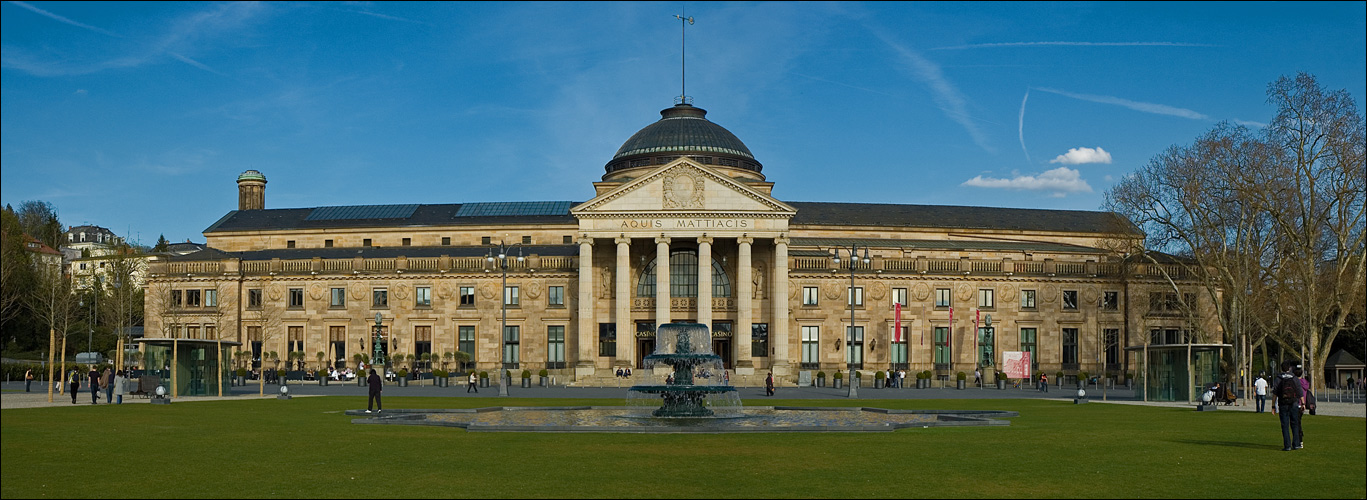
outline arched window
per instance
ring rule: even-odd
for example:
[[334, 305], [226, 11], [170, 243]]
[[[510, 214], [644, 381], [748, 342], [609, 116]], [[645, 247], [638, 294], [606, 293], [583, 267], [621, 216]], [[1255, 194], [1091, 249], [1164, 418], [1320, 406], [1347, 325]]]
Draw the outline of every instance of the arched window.
[[[697, 297], [698, 277], [698, 256], [696, 250], [682, 249], [672, 251], [670, 255], [670, 297]], [[656, 293], [656, 261], [652, 260], [644, 269], [639, 281], [637, 297], [654, 297]], [[712, 273], [713, 297], [731, 297], [731, 288], [729, 280], [720, 264], [713, 258]]]

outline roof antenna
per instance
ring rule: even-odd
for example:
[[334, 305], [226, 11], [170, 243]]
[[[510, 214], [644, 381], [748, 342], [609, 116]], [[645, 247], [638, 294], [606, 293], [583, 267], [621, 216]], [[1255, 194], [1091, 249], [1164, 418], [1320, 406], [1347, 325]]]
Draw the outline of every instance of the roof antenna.
[[[681, 95], [675, 99], [675, 104], [692, 104], [692, 98], [686, 95], [686, 62], [685, 58], [686, 52], [686, 26], [694, 24], [694, 17], [684, 17], [684, 15], [674, 15], [675, 18], [681, 20]], [[683, 8], [680, 13], [684, 13]]]

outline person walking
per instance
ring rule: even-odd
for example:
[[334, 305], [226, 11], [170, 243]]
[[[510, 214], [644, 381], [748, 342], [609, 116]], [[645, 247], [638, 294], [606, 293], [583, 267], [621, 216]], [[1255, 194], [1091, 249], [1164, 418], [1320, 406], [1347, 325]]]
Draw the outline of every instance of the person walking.
[[382, 408], [381, 395], [383, 382], [377, 373], [373, 368], [370, 369], [367, 381], [369, 392], [368, 405], [366, 413], [372, 413], [372, 408], [382, 412]]
[[126, 378], [123, 370], [119, 370], [114, 375], [112, 382], [112, 390], [118, 404], [122, 404], [123, 395], [127, 392], [126, 390], [127, 378]]
[[88, 380], [92, 397], [92, 404], [98, 404], [101, 376], [93, 365], [88, 373]]
[[1265, 412], [1265, 408], [1268, 384], [1266, 379], [1261, 372], [1254, 382], [1256, 414]]
[[981, 388], [981, 372], [979, 369], [975, 369], [974, 374], [974, 385]]
[[80, 386], [80, 377], [77, 371], [74, 369], [69, 373], [67, 382], [68, 386], [68, 392], [71, 394], [72, 404], [76, 404], [77, 393], [78, 393]]
[[772, 372], [769, 372], [766, 378], [765, 385], [766, 383], [766, 396], [773, 396], [775, 393], [775, 389]]
[[1290, 451], [1301, 448], [1300, 435], [1301, 431], [1300, 404], [1304, 396], [1303, 390], [1298, 378], [1291, 371], [1294, 364], [1290, 361], [1283, 361], [1281, 368], [1283, 372], [1278, 376], [1273, 388], [1273, 392], [1276, 398], [1276, 402], [1273, 406], [1273, 412], [1279, 416], [1284, 446], [1282, 451]]
[[32, 371], [32, 369], [27, 369], [25, 376], [25, 392], [30, 392], [31, 384], [34, 378]]
[[472, 369], [469, 373], [468, 378], [467, 393], [473, 392], [478, 393], [477, 382], [477, 377], [475, 372]]
[[1048, 381], [1047, 374], [1041, 372], [1038, 381], [1038, 386], [1037, 391], [1048, 393]]
[[1298, 378], [1302, 392], [1302, 397], [1299, 412], [1301, 417], [1300, 438], [1300, 445], [1295, 448], [1300, 449], [1304, 447], [1304, 421], [1303, 417], [1308, 410], [1311, 415], [1315, 415], [1315, 403], [1310, 381], [1304, 376], [1304, 372], [1301, 365], [1296, 365], [1293, 370], [1293, 374]]
[[115, 375], [113, 371], [112, 367], [106, 367], [104, 371], [102, 380], [101, 382], [105, 391], [106, 404], [114, 404], [113, 395], [114, 389], [113, 384]]

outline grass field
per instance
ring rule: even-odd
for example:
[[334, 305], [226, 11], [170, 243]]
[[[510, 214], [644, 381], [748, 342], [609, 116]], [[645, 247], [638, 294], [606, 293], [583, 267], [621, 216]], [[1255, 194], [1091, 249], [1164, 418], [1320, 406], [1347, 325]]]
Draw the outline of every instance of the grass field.
[[[825, 498], [1016, 497], [1124, 498], [1143, 497], [1364, 498], [1367, 494], [1367, 431], [1361, 418], [1307, 416], [1307, 448], [1296, 452], [1282, 453], [1279, 426], [1273, 414], [1102, 404], [1077, 405], [1046, 400], [879, 400], [876, 406], [892, 408], [1019, 410], [1010, 426], [914, 429], [885, 433], [669, 435], [512, 433], [468, 433], [457, 428], [353, 425], [341, 410], [365, 407], [362, 397], [307, 397], [288, 401], [254, 400], [44, 408], [4, 410], [1, 425], [0, 497], [10, 498], [61, 497], [163, 498], [198, 497], [425, 498], [498, 497], [821, 497]], [[386, 397], [389, 408], [433, 408], [488, 405], [487, 399]], [[621, 400], [507, 399], [504, 405], [620, 405]], [[851, 404], [846, 401], [766, 400], [766, 404], [815, 406]]]

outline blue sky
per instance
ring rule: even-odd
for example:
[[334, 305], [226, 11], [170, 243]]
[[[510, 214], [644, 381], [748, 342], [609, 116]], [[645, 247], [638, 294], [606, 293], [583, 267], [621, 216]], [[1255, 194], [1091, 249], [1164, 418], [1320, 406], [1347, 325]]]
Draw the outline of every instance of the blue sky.
[[267, 175], [267, 208], [347, 205], [589, 199], [608, 159], [632, 133], [655, 121], [680, 90], [680, 10], [697, 20], [687, 32], [687, 95], [751, 148], [780, 200], [964, 205], [1096, 210], [1109, 187], [1171, 145], [1185, 144], [1224, 119], [1257, 128], [1272, 118], [1264, 89], [1279, 76], [1311, 72], [1326, 89], [1346, 89], [1362, 107], [1367, 71], [1366, 3], [1347, 3], [677, 3], [233, 3], [5, 2], [0, 5], [0, 128], [0, 200], [15, 205], [33, 198], [54, 203], [65, 224], [97, 224], [149, 245], [162, 233], [173, 241], [203, 241], [202, 230], [236, 206], [236, 175], [249, 168]]

